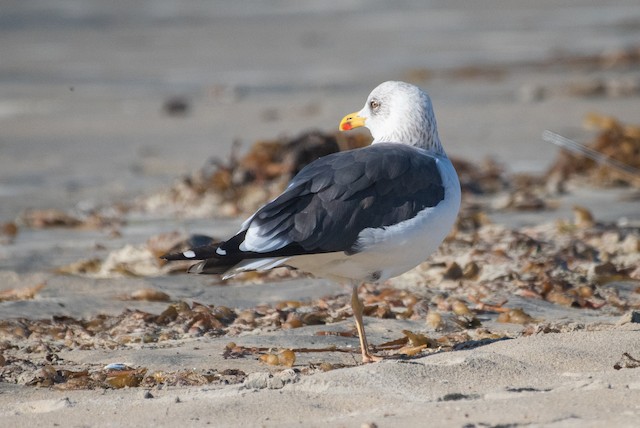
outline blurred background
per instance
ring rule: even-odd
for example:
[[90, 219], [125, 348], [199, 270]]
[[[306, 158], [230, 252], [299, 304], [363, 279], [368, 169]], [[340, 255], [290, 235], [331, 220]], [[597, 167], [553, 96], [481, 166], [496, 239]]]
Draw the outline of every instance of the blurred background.
[[83, 201], [97, 204], [148, 193], [170, 185], [176, 177], [196, 170], [212, 157], [226, 158], [235, 139], [246, 149], [256, 140], [295, 135], [310, 129], [335, 131], [342, 115], [361, 108], [369, 91], [383, 80], [404, 80], [420, 85], [432, 94], [441, 136], [449, 153], [473, 161], [492, 156], [512, 171], [543, 172], [558, 151], [540, 138], [545, 128], [570, 134], [581, 128], [585, 115], [594, 111], [637, 124], [640, 120], [640, 3], [636, 0], [583, 0], [383, 1], [347, 0], [305, 1], [292, 0], [196, 1], [4, 0], [0, 9], [0, 219], [11, 219], [27, 208], [68, 207]]

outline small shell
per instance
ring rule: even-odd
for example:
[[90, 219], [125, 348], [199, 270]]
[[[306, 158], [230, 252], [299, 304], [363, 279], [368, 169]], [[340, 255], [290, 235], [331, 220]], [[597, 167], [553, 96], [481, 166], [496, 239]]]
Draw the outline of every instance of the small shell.
[[282, 301], [276, 304], [275, 307], [278, 310], [292, 309], [296, 309], [300, 307], [301, 306], [301, 302], [297, 301], [288, 300], [286, 301]]
[[473, 315], [471, 311], [465, 303], [459, 300], [454, 300], [451, 305], [451, 308], [454, 313], [459, 316], [471, 316]]
[[212, 313], [213, 317], [225, 323], [229, 323], [233, 321], [236, 317], [235, 312], [231, 309], [225, 306], [217, 306], [212, 309]]
[[287, 349], [288, 350], [282, 350], [279, 354], [278, 359], [279, 357], [279, 363], [282, 365], [289, 367], [293, 367], [294, 363], [295, 363], [296, 359], [295, 353], [291, 350]]
[[403, 330], [402, 333], [409, 339], [409, 343], [411, 347], [416, 347], [424, 345], [426, 346], [428, 342], [428, 338], [424, 334], [414, 333], [409, 330]]
[[535, 322], [535, 319], [525, 312], [520, 307], [515, 309], [511, 309], [510, 311], [501, 313], [498, 317], [496, 321], [503, 323], [526, 324]]
[[274, 354], [262, 354], [264, 355], [260, 355], [259, 360], [269, 365], [278, 365], [280, 364], [278, 356]]
[[303, 315], [302, 320], [303, 324], [306, 325], [318, 325], [325, 324], [326, 320], [326, 315], [321, 312], [311, 312]]
[[336, 368], [333, 364], [325, 362], [321, 363], [320, 363], [318, 367], [321, 371], [325, 372], [330, 371], [336, 369]]
[[546, 296], [547, 301], [565, 306], [570, 306], [574, 303], [575, 299], [562, 292], [557, 292], [559, 291], [551, 290]]
[[103, 367], [104, 370], [118, 371], [127, 370], [132, 370], [132, 368], [124, 363], [111, 363]]
[[576, 289], [577, 293], [580, 297], [587, 298], [593, 297], [593, 290], [590, 286], [582, 285], [584, 286], [580, 286]]
[[591, 212], [587, 208], [577, 205], [573, 206], [574, 217], [574, 221], [576, 226], [584, 228], [591, 227], [594, 225], [594, 218]]
[[468, 279], [475, 279], [478, 275], [480, 272], [480, 268], [477, 263], [473, 262], [471, 262], [466, 265], [465, 266], [463, 270], [463, 278]]
[[443, 322], [441, 314], [437, 312], [433, 311], [429, 311], [426, 316], [426, 324], [431, 327], [435, 329], [439, 329], [443, 326]]
[[449, 264], [443, 274], [443, 279], [455, 280], [459, 279], [463, 277], [463, 271], [461, 267], [455, 262], [451, 262], [453, 263]]
[[426, 344], [422, 344], [424, 345], [416, 346], [406, 346], [398, 350], [398, 353], [404, 355], [410, 356], [414, 356], [418, 354], [428, 347], [427, 346]]
[[291, 319], [283, 323], [282, 326], [283, 329], [292, 329], [299, 328], [303, 326], [303, 322], [298, 318], [296, 317], [292, 317]]
[[170, 296], [166, 293], [152, 288], [144, 288], [135, 291], [130, 294], [129, 299], [132, 300], [139, 301], [162, 302], [167, 302], [171, 300]]

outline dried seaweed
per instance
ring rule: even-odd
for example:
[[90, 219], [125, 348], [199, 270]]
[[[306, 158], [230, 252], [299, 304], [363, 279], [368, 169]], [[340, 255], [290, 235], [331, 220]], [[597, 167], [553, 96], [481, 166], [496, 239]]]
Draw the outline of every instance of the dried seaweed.
[[168, 190], [139, 200], [134, 207], [139, 210], [156, 213], [160, 212], [194, 217], [217, 216], [235, 216], [252, 212], [281, 192], [292, 177], [306, 165], [319, 157], [342, 150], [347, 150], [368, 145], [371, 139], [360, 134], [348, 135], [341, 133], [329, 134], [316, 131], [310, 131], [293, 138], [285, 138], [255, 142], [244, 155], [239, 156], [237, 143], [229, 158], [225, 160], [217, 158], [211, 160], [198, 171], [179, 180]]
[[14, 222], [8, 222], [0, 224], [0, 245], [5, 244], [9, 244], [13, 243], [19, 231], [19, 226]]
[[17, 288], [9, 289], [0, 291], [0, 302], [7, 301], [28, 300], [33, 299], [38, 292], [43, 289], [46, 285], [45, 283], [41, 283], [33, 286]]
[[[640, 127], [625, 124], [612, 117], [595, 114], [591, 114], [586, 117], [585, 121], [588, 126], [599, 131], [594, 140], [586, 146], [588, 150], [598, 154], [598, 158], [614, 160], [618, 164], [627, 165], [627, 169], [640, 170]], [[623, 170], [613, 168], [606, 163], [600, 163], [590, 157], [566, 151], [562, 151], [547, 173], [548, 182], [561, 183], [573, 177], [582, 177], [587, 179], [592, 186], [631, 186], [640, 187], [640, 176], [627, 173]]]
[[[458, 228], [448, 239], [429, 263], [425, 263], [418, 268], [390, 281], [398, 287], [408, 284], [423, 284], [435, 290], [445, 290], [450, 295], [464, 296], [476, 305], [472, 308], [461, 299], [435, 297], [438, 311], [451, 311], [460, 316], [473, 315], [479, 311], [506, 312], [515, 309], [504, 306], [509, 295], [514, 294], [525, 298], [542, 299], [555, 304], [593, 310], [603, 308], [615, 313], [640, 307], [640, 295], [630, 291], [626, 284], [638, 283], [638, 266], [640, 262], [640, 227], [629, 226], [622, 228], [616, 224], [599, 224], [589, 212], [581, 208], [574, 222], [560, 221], [516, 230], [488, 224], [472, 228]], [[443, 323], [434, 314], [429, 323], [434, 327]], [[491, 296], [499, 301], [490, 302], [483, 296]], [[519, 323], [525, 319], [515, 313]], [[451, 263], [452, 259], [457, 261], [457, 268]], [[470, 275], [464, 275], [465, 269]]]
[[20, 217], [19, 221], [25, 226], [36, 229], [59, 227], [58, 228], [103, 229], [108, 228], [116, 229], [124, 224], [123, 216], [126, 210], [120, 205], [114, 205], [114, 206], [102, 209], [92, 209], [85, 212], [79, 211], [69, 212], [51, 208], [49, 209], [33, 209], [25, 211]]
[[[169, 264], [158, 257], [163, 254], [192, 246], [196, 243], [200, 244], [204, 241], [211, 242], [212, 238], [196, 235], [187, 237], [177, 231], [151, 236], [143, 245], [126, 245], [122, 248], [111, 251], [104, 259], [94, 258], [82, 260], [60, 267], [55, 271], [62, 274], [83, 275], [100, 278], [126, 276], [157, 276], [169, 274], [177, 271], [184, 272], [192, 262], [176, 262]], [[138, 300], [134, 295], [133, 300]]]
[[28, 375], [25, 384], [30, 386], [51, 387], [61, 390], [90, 389], [116, 389], [137, 387], [180, 386], [194, 386], [212, 384], [235, 384], [242, 383], [246, 377], [245, 373], [239, 370], [227, 369], [219, 372], [214, 370], [204, 371], [186, 370], [171, 372], [156, 371], [151, 373], [144, 367], [135, 368], [127, 367], [113, 369], [109, 367], [98, 368], [94, 367], [76, 370], [72, 370], [45, 364], [32, 375]]
[[630, 355], [630, 354], [625, 352], [622, 356], [621, 360], [614, 365], [614, 370], [619, 370], [623, 368], [639, 368], [640, 366], [640, 359], [635, 358]]

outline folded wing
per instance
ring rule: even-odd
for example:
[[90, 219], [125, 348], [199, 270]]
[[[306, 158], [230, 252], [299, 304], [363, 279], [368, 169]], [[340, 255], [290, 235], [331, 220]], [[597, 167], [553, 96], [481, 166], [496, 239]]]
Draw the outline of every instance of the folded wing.
[[239, 233], [225, 242], [214, 245], [193, 248], [184, 252], [163, 256], [169, 260], [185, 259], [202, 260], [189, 271], [222, 274], [245, 259], [266, 259], [264, 266], [274, 267], [274, 260], [298, 255], [334, 252], [355, 253], [364, 250], [358, 243], [359, 234], [364, 229], [390, 226], [415, 217], [422, 210], [435, 206], [444, 199], [444, 189], [436, 159], [424, 150], [405, 145], [389, 143], [379, 143], [365, 148], [331, 154], [309, 164], [296, 175], [282, 194], [261, 208], [245, 222]]

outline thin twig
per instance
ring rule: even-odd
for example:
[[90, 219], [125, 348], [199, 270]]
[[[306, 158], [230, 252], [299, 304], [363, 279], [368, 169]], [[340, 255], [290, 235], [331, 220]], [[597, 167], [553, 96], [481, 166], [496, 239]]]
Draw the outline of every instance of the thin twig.
[[634, 179], [640, 178], [640, 169], [634, 167], [630, 165], [626, 164], [577, 142], [550, 131], [549, 130], [545, 130], [542, 135], [544, 141], [549, 142], [569, 151], [575, 153], [580, 154], [601, 164], [605, 164], [616, 169], [621, 172], [629, 175]]

